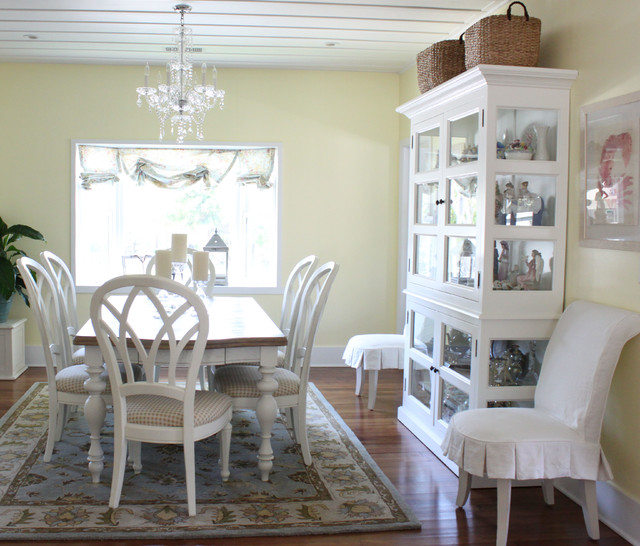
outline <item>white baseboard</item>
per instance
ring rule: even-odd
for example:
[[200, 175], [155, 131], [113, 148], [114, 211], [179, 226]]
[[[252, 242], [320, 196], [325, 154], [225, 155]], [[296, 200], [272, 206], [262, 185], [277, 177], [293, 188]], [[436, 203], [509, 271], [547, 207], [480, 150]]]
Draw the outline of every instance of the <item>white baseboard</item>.
[[[634, 546], [640, 546], [640, 503], [622, 492], [613, 482], [597, 482], [598, 511], [600, 520]], [[583, 497], [579, 481], [567, 479], [554, 480], [554, 484], [557, 489], [581, 506]]]
[[[311, 367], [344, 367], [345, 364], [342, 358], [344, 347], [313, 347]], [[45, 367], [45, 362], [44, 353], [42, 347], [38, 346], [27, 346], [25, 356], [27, 366], [32, 367]]]
[[44, 352], [41, 345], [36, 346], [25, 346], [25, 360], [28, 367], [45, 367], [45, 361]]

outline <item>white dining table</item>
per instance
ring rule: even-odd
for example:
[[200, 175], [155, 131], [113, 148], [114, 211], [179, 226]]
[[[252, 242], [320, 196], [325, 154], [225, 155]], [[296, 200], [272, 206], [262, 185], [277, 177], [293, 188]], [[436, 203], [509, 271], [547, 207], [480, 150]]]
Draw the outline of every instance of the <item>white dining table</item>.
[[[272, 377], [276, 369], [278, 348], [287, 344], [287, 338], [255, 300], [250, 297], [215, 296], [211, 298], [204, 298], [210, 317], [210, 328], [202, 365], [212, 365], [217, 366], [235, 363], [257, 362], [262, 376], [257, 386], [261, 394], [256, 410], [257, 418], [261, 428], [261, 440], [258, 452], [258, 467], [262, 481], [268, 481], [273, 465], [273, 452], [271, 444], [271, 432], [279, 409], [273, 395], [279, 383]], [[82, 327], [74, 338], [74, 345], [84, 347], [85, 361], [90, 378], [84, 383], [89, 395], [85, 404], [85, 416], [90, 432], [90, 446], [88, 454], [88, 467], [93, 483], [98, 483], [104, 467], [104, 454], [101, 444], [101, 433], [106, 415], [106, 404], [102, 394], [105, 389], [103, 358], [90, 319]], [[161, 320], [151, 312], [131, 316], [130, 322], [145, 344], [144, 330], [157, 331], [152, 322]]]

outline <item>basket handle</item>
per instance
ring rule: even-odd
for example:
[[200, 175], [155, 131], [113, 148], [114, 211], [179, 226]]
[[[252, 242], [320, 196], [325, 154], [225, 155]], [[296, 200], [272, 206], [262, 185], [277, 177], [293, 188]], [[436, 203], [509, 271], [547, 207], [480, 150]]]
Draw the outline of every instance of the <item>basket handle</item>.
[[507, 12], [507, 16], [508, 20], [511, 20], [511, 9], [513, 5], [518, 4], [522, 6], [524, 11], [524, 15], [527, 21], [529, 21], [529, 15], [526, 7], [522, 2], [518, 1], [513, 1], [509, 6]]
[[463, 38], [465, 33], [464, 32], [460, 35], [459, 39], [459, 43], [461, 44], [464, 44], [464, 42]]

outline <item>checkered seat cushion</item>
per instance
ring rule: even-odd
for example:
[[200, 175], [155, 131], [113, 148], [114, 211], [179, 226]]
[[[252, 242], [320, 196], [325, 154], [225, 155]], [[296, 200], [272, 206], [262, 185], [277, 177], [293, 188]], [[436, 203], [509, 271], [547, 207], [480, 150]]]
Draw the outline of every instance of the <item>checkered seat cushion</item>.
[[[56, 374], [56, 389], [60, 392], [80, 394], [89, 394], [84, 385], [86, 380], [90, 377], [84, 364], [72, 365], [62, 369]], [[106, 382], [106, 386], [104, 394], [110, 394], [111, 392], [107, 371], [105, 369], [101, 375], [101, 379]]]
[[72, 364], [74, 365], [85, 364], [85, 352], [84, 347], [75, 351], [72, 356]]
[[[127, 419], [128, 423], [150, 426], [173, 427], [183, 427], [183, 402], [168, 397], [153, 395], [134, 395], [127, 398]], [[195, 427], [210, 423], [224, 416], [227, 411], [232, 407], [232, 399], [224, 394], [207, 391], [195, 391], [194, 422]]]
[[[257, 387], [257, 383], [262, 378], [258, 366], [232, 365], [218, 367], [214, 376], [214, 385], [216, 390], [232, 397], [243, 398], [259, 398], [261, 394]], [[294, 373], [283, 368], [277, 368], [272, 376], [278, 383], [278, 387], [274, 393], [274, 397], [294, 395], [298, 394], [300, 386], [300, 378]]]

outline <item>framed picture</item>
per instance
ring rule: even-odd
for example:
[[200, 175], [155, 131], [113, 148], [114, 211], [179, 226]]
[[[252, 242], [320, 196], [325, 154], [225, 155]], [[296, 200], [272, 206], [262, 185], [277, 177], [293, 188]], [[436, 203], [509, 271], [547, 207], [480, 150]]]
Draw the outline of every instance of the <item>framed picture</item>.
[[581, 107], [581, 176], [583, 195], [581, 246], [640, 251], [640, 92], [631, 94]]

